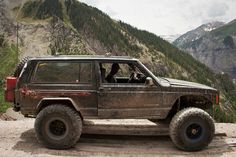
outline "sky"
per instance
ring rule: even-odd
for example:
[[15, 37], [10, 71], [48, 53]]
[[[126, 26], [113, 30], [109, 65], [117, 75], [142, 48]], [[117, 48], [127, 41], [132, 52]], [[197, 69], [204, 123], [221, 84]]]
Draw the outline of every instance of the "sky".
[[97, 8], [108, 14], [111, 18], [125, 22], [140, 29], [143, 29], [149, 31], [158, 35], [170, 35], [183, 34], [205, 23], [216, 21], [228, 22], [236, 18], [236, 0], [78, 0], [80, 1]]

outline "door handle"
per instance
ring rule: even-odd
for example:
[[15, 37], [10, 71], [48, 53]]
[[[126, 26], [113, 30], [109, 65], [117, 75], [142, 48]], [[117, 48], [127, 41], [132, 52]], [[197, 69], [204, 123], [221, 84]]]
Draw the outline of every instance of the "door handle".
[[111, 88], [105, 88], [105, 90], [109, 90], [110, 92]]
[[107, 91], [112, 89], [110, 88], [109, 88], [99, 87], [99, 90], [102, 91]]
[[99, 87], [99, 90], [102, 91], [105, 89], [103, 87]]

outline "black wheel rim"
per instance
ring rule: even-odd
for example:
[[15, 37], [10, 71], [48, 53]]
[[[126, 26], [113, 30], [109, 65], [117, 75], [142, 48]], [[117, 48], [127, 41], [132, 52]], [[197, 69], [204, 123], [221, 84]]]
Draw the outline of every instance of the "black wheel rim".
[[186, 129], [186, 134], [188, 138], [194, 140], [199, 139], [202, 135], [203, 130], [201, 125], [200, 125], [196, 123], [192, 124], [190, 124]]
[[46, 132], [48, 136], [52, 139], [56, 140], [60, 140], [64, 138], [68, 133], [68, 125], [65, 121], [64, 119], [57, 117], [58, 118], [54, 117], [56, 118], [52, 118], [47, 122], [46, 127]]
[[65, 134], [66, 130], [66, 125], [60, 120], [54, 120], [50, 122], [49, 126], [49, 130], [53, 135], [57, 136], [61, 136]]

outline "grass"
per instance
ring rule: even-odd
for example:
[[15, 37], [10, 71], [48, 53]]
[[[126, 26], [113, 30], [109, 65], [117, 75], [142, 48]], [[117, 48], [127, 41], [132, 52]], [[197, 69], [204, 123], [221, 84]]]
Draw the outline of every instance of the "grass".
[[0, 113], [5, 112], [11, 105], [11, 104], [4, 101], [4, 90], [1, 86], [0, 91]]
[[4, 97], [4, 80], [6, 76], [10, 75], [13, 71], [18, 61], [18, 57], [15, 45], [12, 44], [12, 45], [5, 44], [3, 47], [0, 47], [0, 82], [0, 113], [3, 112], [4, 112], [12, 105], [9, 103], [5, 102]]

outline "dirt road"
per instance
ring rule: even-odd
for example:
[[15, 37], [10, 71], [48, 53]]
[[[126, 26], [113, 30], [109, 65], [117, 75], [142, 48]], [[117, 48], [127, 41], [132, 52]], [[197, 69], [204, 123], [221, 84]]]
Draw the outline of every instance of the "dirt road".
[[69, 150], [62, 150], [60, 151], [47, 149], [37, 142], [33, 127], [35, 121], [31, 119], [29, 120], [7, 121], [0, 121], [0, 156], [5, 157], [28, 157], [33, 156], [40, 157], [63, 156], [79, 156], [83, 157], [90, 156], [94, 156], [98, 157], [103, 156], [105, 157], [110, 156], [118, 157], [120, 156], [124, 157], [141, 156], [139, 157], [164, 156], [236, 156], [236, 124], [217, 124], [216, 127], [218, 132], [225, 132], [228, 136], [216, 136], [213, 141], [208, 148], [202, 151], [198, 152], [184, 152], [179, 150], [175, 148], [168, 136], [148, 136], [144, 137], [138, 136], [120, 136], [98, 135], [83, 135], [75, 147]]

